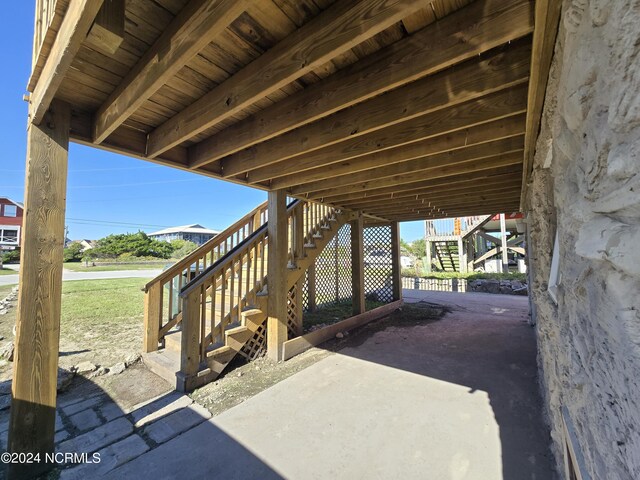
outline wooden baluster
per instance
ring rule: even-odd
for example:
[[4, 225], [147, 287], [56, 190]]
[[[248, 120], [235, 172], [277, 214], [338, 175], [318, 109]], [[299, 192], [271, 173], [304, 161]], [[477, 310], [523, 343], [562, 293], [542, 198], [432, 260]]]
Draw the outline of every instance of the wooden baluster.
[[[179, 293], [182, 289], [183, 283], [183, 278], [184, 270], [181, 270], [178, 275], [178, 291]], [[178, 296], [178, 312], [182, 312], [182, 297]]]
[[215, 343], [216, 336], [215, 332], [216, 324], [215, 326], [216, 321], [216, 317], [217, 291], [218, 275], [214, 275], [212, 279], [211, 294], [211, 314], [210, 321], [211, 339], [212, 343]]
[[206, 333], [205, 335], [206, 327], [206, 304], [207, 294], [206, 281], [201, 288], [201, 306], [200, 331], [200, 358], [203, 359], [205, 358], [206, 342]]
[[[173, 278], [171, 278], [168, 283], [169, 284], [168, 305], [168, 316], [167, 314], [168, 321], [172, 321], [173, 303]], [[162, 321], [160, 326], [161, 328], [162, 326]]]
[[247, 251], [247, 263], [245, 285], [245, 306], [249, 304], [250, 299], [249, 298], [250, 286], [251, 268], [253, 262], [251, 252], [251, 247]]
[[235, 260], [231, 261], [230, 278], [230, 288], [229, 303], [230, 323], [234, 322], [233, 321], [233, 310], [235, 295], [236, 271]]
[[[220, 305], [221, 309], [219, 327], [222, 337], [224, 330], [224, 322], [226, 307], [226, 268], [222, 269], [221, 282], [221, 300]], [[223, 336], [221, 339], [222, 340]]]

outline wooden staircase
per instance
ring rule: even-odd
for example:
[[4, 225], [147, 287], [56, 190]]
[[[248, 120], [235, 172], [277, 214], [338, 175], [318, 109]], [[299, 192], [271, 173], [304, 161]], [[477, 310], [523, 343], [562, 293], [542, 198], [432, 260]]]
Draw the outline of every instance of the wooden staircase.
[[[186, 282], [180, 285], [179, 298], [156, 299], [152, 302], [155, 308], [147, 308], [144, 312], [169, 311], [159, 319], [145, 316], [146, 330], [157, 331], [157, 336], [147, 342], [144, 360], [148, 367], [180, 390], [187, 391], [214, 380], [240, 352], [251, 342], [265, 335], [269, 296], [266, 276], [268, 244], [266, 217], [263, 222], [242, 240], [206, 267], [201, 269]], [[354, 218], [353, 214], [317, 204], [297, 201], [288, 207], [290, 236], [287, 287], [291, 290], [342, 226]], [[173, 294], [171, 286], [184, 276], [184, 261], [171, 272], [167, 272], [148, 284], [147, 294], [164, 282], [163, 291]], [[204, 252], [212, 250], [210, 245], [205, 244], [191, 256], [203, 258]], [[233, 235], [233, 232], [226, 231], [217, 237]], [[182, 323], [190, 325], [186, 335]], [[243, 218], [255, 217], [255, 213], [251, 213]]]
[[435, 250], [436, 256], [440, 264], [443, 271], [450, 272], [460, 272], [460, 266], [458, 244], [457, 240], [453, 241], [447, 240], [438, 240], [433, 242]]

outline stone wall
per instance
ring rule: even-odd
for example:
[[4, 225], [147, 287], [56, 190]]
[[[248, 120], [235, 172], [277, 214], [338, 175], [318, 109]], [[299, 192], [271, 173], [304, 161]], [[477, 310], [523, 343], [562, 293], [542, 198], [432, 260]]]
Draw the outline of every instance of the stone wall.
[[[527, 208], [531, 254], [530, 283], [533, 318], [537, 330], [542, 389], [559, 469], [563, 478], [564, 453], [561, 408], [565, 406], [575, 428], [576, 440], [584, 457], [583, 468], [593, 479], [640, 479], [640, 157], [640, 0], [565, 0], [535, 159]], [[560, 281], [555, 306], [546, 290], [557, 223], [559, 237]]]

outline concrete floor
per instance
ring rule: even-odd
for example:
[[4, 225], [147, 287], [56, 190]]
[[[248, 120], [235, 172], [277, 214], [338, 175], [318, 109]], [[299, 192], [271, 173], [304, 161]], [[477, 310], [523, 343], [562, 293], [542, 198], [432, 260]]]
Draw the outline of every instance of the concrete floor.
[[526, 322], [528, 305], [526, 297], [404, 290], [406, 302], [425, 300], [449, 305], [453, 310], [440, 321], [412, 327], [391, 327], [365, 338], [359, 346], [342, 350], [218, 416], [204, 422], [110, 473], [110, 478], [121, 478], [354, 479], [548, 480], [554, 478], [548, 446], [549, 434], [543, 423], [536, 379], [536, 359], [534, 331]]

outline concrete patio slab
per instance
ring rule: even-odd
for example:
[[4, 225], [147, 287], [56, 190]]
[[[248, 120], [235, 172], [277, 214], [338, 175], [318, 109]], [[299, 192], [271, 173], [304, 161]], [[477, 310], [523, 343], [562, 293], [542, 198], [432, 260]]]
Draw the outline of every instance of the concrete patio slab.
[[411, 326], [392, 326], [364, 338], [360, 345], [340, 351], [220, 415], [198, 425], [109, 473], [109, 478], [220, 478], [365, 479], [388, 478], [450, 480], [545, 480], [554, 478], [548, 449], [549, 435], [541, 417], [536, 377], [536, 351], [533, 331], [527, 323], [527, 298], [496, 295], [404, 291], [407, 302], [425, 300], [449, 305], [452, 311], [439, 321]]

